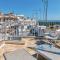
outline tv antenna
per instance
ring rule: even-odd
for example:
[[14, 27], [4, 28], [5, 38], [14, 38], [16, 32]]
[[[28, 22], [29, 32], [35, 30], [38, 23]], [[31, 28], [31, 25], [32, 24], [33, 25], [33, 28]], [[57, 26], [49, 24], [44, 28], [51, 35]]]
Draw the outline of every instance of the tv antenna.
[[47, 17], [48, 5], [48, 0], [42, 0], [44, 7], [44, 11], [43, 16], [44, 14], [44, 19], [47, 23]]

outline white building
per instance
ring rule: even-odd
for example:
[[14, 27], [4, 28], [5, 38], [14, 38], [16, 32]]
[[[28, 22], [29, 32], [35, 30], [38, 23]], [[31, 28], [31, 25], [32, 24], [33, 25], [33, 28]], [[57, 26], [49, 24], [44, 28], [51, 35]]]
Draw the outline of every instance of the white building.
[[19, 40], [22, 35], [22, 32], [24, 36], [28, 35], [30, 31], [26, 28], [30, 25], [33, 26], [37, 25], [36, 24], [36, 21], [35, 20], [31, 20], [31, 19], [26, 17], [22, 15], [19, 15], [19, 16], [12, 13], [8, 13], [6, 14], [0, 13], [0, 39], [3, 40], [15, 40], [16, 39], [17, 40], [18, 38]]

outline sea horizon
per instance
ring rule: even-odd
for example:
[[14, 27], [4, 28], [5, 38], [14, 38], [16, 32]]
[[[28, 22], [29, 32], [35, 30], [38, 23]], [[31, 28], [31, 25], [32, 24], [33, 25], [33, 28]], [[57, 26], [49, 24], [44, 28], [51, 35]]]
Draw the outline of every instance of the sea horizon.
[[[60, 20], [47, 20], [47, 22], [60, 22]], [[38, 21], [45, 22], [46, 22], [46, 20], [40, 20]]]

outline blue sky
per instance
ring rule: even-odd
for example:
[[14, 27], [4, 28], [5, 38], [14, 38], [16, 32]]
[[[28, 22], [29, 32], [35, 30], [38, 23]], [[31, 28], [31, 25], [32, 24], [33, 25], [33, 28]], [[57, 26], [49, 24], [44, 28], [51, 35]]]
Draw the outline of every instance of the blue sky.
[[[38, 13], [41, 13], [36, 16], [41, 16], [41, 20], [42, 19], [43, 5], [41, 1], [42, 0], [0, 0], [0, 11], [4, 12], [5, 13], [10, 11], [14, 11], [14, 13], [18, 14], [22, 14], [28, 16], [33, 16], [34, 15], [33, 12], [34, 14], [37, 9], [37, 11], [40, 10], [40, 12]], [[57, 20], [58, 19], [59, 21], [60, 17], [60, 0], [47, 0], [49, 1], [48, 4], [48, 19], [51, 20]]]

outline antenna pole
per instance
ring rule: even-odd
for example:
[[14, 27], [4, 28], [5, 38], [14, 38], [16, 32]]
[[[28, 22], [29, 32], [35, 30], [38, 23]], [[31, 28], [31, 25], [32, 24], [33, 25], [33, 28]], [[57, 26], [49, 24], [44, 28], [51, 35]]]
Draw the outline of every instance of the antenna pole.
[[42, 1], [44, 5], [44, 19], [47, 23], [47, 16], [48, 4], [48, 0], [42, 0]]

